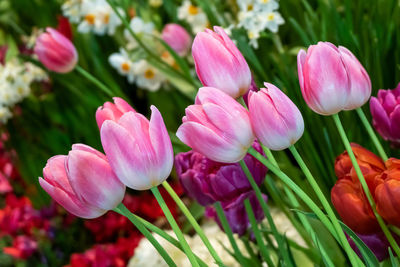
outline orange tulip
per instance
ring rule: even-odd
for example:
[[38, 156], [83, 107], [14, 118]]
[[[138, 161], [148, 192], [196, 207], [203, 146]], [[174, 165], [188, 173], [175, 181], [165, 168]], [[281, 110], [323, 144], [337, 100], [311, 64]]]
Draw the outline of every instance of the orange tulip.
[[[353, 143], [352, 142], [351, 146], [354, 153], [356, 157], [358, 163], [365, 178], [369, 188], [371, 192], [375, 192], [375, 177], [380, 174], [385, 170], [385, 166], [383, 160], [376, 155], [370, 151], [357, 144]], [[356, 183], [360, 183], [357, 176], [347, 152], [344, 152], [336, 158], [335, 165], [335, 173], [339, 179], [348, 176]]]
[[387, 170], [380, 175], [376, 177], [375, 181], [376, 185], [375, 196], [377, 206], [377, 210], [380, 215], [389, 223], [394, 225], [400, 228], [400, 160], [392, 158], [388, 160], [387, 159], [386, 164]]
[[338, 180], [331, 192], [331, 200], [334, 206], [344, 223], [354, 231], [361, 234], [366, 234], [373, 233], [379, 230], [379, 225], [376, 220], [376, 219], [359, 183], [354, 183], [348, 176]]

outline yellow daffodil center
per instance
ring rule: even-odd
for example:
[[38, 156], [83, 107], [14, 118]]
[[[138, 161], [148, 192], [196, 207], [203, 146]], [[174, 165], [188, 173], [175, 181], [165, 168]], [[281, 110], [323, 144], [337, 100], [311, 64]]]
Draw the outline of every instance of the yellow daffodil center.
[[191, 15], [195, 15], [198, 14], [199, 10], [197, 9], [199, 8], [193, 5], [190, 5], [188, 9], [188, 13]]
[[129, 71], [130, 69], [130, 64], [126, 62], [125, 62], [121, 64], [121, 69], [125, 71]]
[[152, 79], [155, 75], [154, 71], [151, 69], [147, 69], [144, 74], [144, 77], [147, 79]]
[[85, 21], [86, 20], [88, 24], [93, 25], [95, 21], [95, 15], [91, 14], [87, 14], [85, 17]]

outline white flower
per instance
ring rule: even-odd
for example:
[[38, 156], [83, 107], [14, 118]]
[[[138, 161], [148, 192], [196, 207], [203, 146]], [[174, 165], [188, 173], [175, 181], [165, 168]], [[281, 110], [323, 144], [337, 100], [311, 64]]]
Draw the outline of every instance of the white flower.
[[0, 121], [1, 123], [5, 123], [12, 117], [12, 113], [11, 113], [10, 109], [4, 106], [0, 106]]
[[[82, 33], [87, 33], [92, 31], [96, 34], [101, 35], [107, 34], [110, 35], [114, 34], [116, 29], [122, 22], [116, 14], [105, 0], [88, 0], [82, 2], [81, 11], [82, 19], [78, 27], [78, 31]], [[122, 10], [118, 10], [119, 13], [123, 12]]]
[[119, 53], [113, 53], [109, 58], [109, 62], [118, 72], [120, 74], [127, 77], [129, 83], [133, 83], [135, 78], [133, 70], [133, 63], [125, 50], [121, 48]]
[[[142, 38], [146, 34], [154, 34], [155, 32], [155, 25], [151, 22], [144, 22], [141, 18], [136, 16], [130, 22], [130, 27], [135, 34], [140, 38]], [[127, 49], [130, 50], [136, 48], [138, 45], [136, 41], [131, 34], [126, 28], [124, 31], [124, 35], [127, 40], [128, 40]]]
[[80, 20], [82, 16], [81, 9], [82, 11], [82, 2], [83, 4], [84, 0], [68, 0], [64, 2], [64, 3], [61, 7], [62, 11], [64, 16], [69, 18], [70, 21], [74, 23], [78, 23]]
[[150, 91], [157, 91], [165, 80], [165, 77], [155, 68], [146, 61], [147, 60], [142, 59], [137, 62], [135, 62], [133, 67], [136, 78], [136, 82], [137, 86], [144, 89], [148, 89]]
[[279, 25], [283, 24], [284, 22], [284, 20], [280, 14], [281, 13], [275, 12], [270, 12], [265, 14], [264, 14], [263, 18], [266, 18], [262, 21], [261, 25], [262, 24], [272, 32], [276, 33], [278, 30]]
[[149, 5], [156, 8], [160, 7], [163, 3], [163, 0], [149, 0]]
[[193, 5], [192, 4], [189, 0], [185, 0], [182, 4], [178, 9], [178, 18], [187, 22], [191, 26], [193, 33], [197, 33], [203, 31], [209, 25], [208, 20], [206, 15], [201, 8]]

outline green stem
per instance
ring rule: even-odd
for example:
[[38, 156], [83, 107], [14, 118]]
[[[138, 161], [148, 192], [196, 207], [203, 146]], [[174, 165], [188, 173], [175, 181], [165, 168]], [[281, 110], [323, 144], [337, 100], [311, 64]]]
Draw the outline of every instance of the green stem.
[[75, 69], [83, 76], [98, 87], [100, 89], [109, 96], [112, 97], [116, 95], [114, 93], [110, 91], [110, 89], [99, 80], [80, 66], [76, 66]]
[[389, 225], [390, 230], [399, 236], [400, 236], [400, 229], [397, 227], [393, 225]]
[[247, 265], [245, 259], [240, 250], [237, 244], [232, 231], [229, 224], [222, 207], [220, 202], [216, 202], [214, 205], [215, 209], [217, 213], [218, 217], [223, 229], [227, 236], [234, 251], [234, 255], [237, 256], [238, 260], [242, 267]]
[[164, 213], [167, 219], [178, 239], [181, 244], [183, 249], [189, 260], [192, 265], [193, 266], [198, 267], [199, 265], [192, 251], [184, 237], [184, 236], [165, 202], [158, 189], [158, 187], [152, 187], [151, 190], [160, 206]]
[[156, 249], [163, 258], [168, 265], [169, 266], [177, 266], [165, 250], [149, 231], [146, 228], [143, 223], [134, 216], [132, 214], [124, 205], [124, 204], [120, 203], [114, 210], [116, 212], [128, 218], [135, 226], [147, 239]]
[[271, 171], [296, 194], [297, 194], [302, 201], [311, 209], [325, 226], [332, 235], [338, 240], [337, 235], [330, 221], [327, 217], [321, 210], [306, 193], [283, 172], [257, 151], [253, 148], [251, 146], [248, 152], [249, 153], [264, 165]]
[[351, 247], [347, 239], [333, 210], [320, 188], [318, 184], [305, 163], [295, 147], [295, 146], [291, 145], [289, 149], [293, 155], [306, 177], [309, 183], [316, 194], [319, 200], [320, 200], [330, 219], [343, 247], [347, 254], [352, 265], [353, 266], [358, 266], [357, 261], [355, 253]]
[[387, 161], [388, 157], [383, 147], [373, 129], [361, 107], [359, 108], [357, 108], [356, 111], [365, 127], [376, 148], [380, 156], [383, 160], [383, 161]]
[[188, 209], [177, 194], [175, 192], [171, 186], [170, 186], [166, 180], [162, 184], [163, 186], [181, 210], [193, 227], [205, 245], [216, 262], [219, 266], [225, 266], [215, 250], [209, 240], [204, 233], [202, 229], [196, 220]]
[[[325, 260], [328, 266], [329, 267], [333, 267], [334, 265], [332, 261], [322, 245], [318, 246], [320, 243], [311, 225], [308, 220], [304, 214], [298, 213], [298, 216], [300, 221], [303, 225], [306, 230], [310, 235], [314, 243], [319, 249], [321, 253], [321, 255]], [[298, 209], [300, 209], [300, 204], [296, 198], [291, 190], [285, 185], [284, 186], [284, 190], [293, 208]], [[266, 155], [277, 168], [280, 169], [278, 163], [275, 158], [270, 149], [262, 145], [264, 151]]]
[[293, 264], [287, 251], [283, 237], [278, 231], [270, 213], [269, 208], [262, 196], [261, 190], [259, 188], [248, 168], [244, 160], [242, 160], [239, 162], [244, 172], [254, 191], [257, 198], [270, 226], [272, 232], [278, 244], [278, 249], [280, 252], [280, 254], [284, 260], [285, 263], [289, 266], [293, 266]]
[[365, 179], [359, 166], [355, 156], [352, 150], [351, 146], [344, 129], [341, 122], [338, 114], [331, 115], [332, 116], [340, 135], [357, 175], [360, 182], [371, 207], [376, 218], [381, 228], [393, 249], [399, 258], [400, 256], [400, 249], [397, 243], [380, 215], [377, 211], [375, 202], [372, 196]]
[[256, 239], [259, 248], [262, 256], [266, 262], [268, 267], [269, 266], [274, 266], [274, 265], [271, 259], [266, 246], [264, 242], [259, 229], [258, 228], [257, 223], [252, 207], [248, 198], [247, 197], [244, 201], [245, 208], [251, 225], [251, 229], [252, 229]]

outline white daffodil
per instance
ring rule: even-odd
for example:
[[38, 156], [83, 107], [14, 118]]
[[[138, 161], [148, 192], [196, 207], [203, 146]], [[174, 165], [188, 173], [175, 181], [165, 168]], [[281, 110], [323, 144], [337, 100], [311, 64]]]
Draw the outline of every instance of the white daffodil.
[[133, 83], [135, 78], [135, 76], [133, 70], [133, 63], [130, 58], [126, 51], [124, 49], [120, 49], [120, 52], [111, 54], [109, 58], [109, 62], [113, 68], [114, 67], [117, 70], [120, 75], [126, 76], [129, 83]]
[[142, 59], [137, 62], [135, 62], [133, 68], [134, 68], [134, 72], [136, 76], [136, 82], [137, 86], [143, 89], [146, 89], [150, 91], [157, 91], [165, 80], [165, 77], [155, 68], [151, 65], [145, 60]]
[[[149, 34], [155, 34], [155, 25], [151, 22], [144, 22], [141, 18], [136, 16], [130, 22], [130, 27], [133, 32], [140, 38], [143, 38], [144, 35]], [[136, 41], [131, 34], [126, 28], [124, 31], [124, 35], [128, 42], [127, 46], [126, 46], [128, 50], [130, 50], [135, 49], [138, 45]]]
[[178, 9], [178, 18], [187, 22], [191, 26], [193, 33], [197, 33], [203, 31], [204, 29], [208, 27], [209, 23], [206, 15], [203, 10], [199, 7], [192, 4], [189, 0], [185, 0], [182, 4]]

